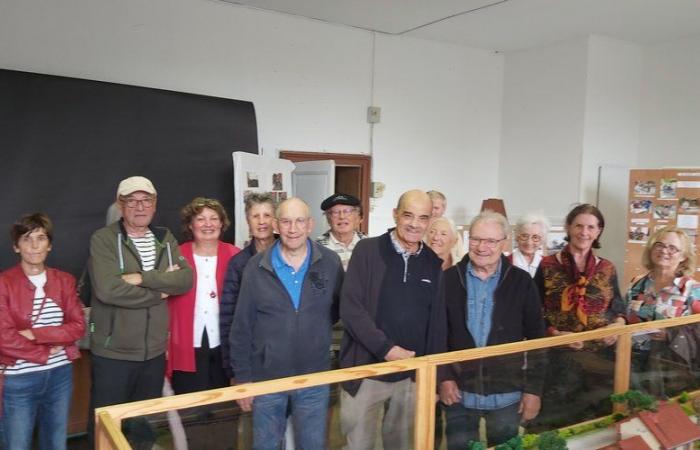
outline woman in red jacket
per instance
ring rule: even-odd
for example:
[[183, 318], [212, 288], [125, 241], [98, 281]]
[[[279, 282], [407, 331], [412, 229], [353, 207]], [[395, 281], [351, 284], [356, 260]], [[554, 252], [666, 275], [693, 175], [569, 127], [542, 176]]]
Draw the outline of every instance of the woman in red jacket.
[[80, 356], [76, 341], [83, 335], [85, 327], [81, 304], [77, 296], [75, 280], [70, 274], [46, 267], [45, 262], [52, 245], [52, 223], [45, 214], [35, 213], [23, 217], [13, 225], [10, 232], [14, 250], [20, 257], [20, 263], [0, 275], [0, 377], [0, 383], [4, 382], [2, 393], [2, 417], [0, 421], [4, 430], [4, 448], [22, 450], [31, 448], [34, 423], [38, 424], [39, 448], [44, 449], [65, 449], [67, 424], [72, 388], [72, 361]]
[[186, 258], [193, 270], [194, 281], [192, 289], [184, 295], [171, 297], [168, 301], [170, 313], [170, 337], [168, 349], [168, 367], [174, 392], [179, 394], [224, 387], [230, 384], [223, 367], [220, 342], [229, 336], [219, 336], [219, 306], [225, 273], [230, 258], [240, 251], [237, 247], [221, 241], [220, 237], [230, 223], [223, 207], [219, 201], [212, 199], [197, 197], [182, 209], [181, 214], [183, 227], [182, 231], [187, 241], [180, 246], [181, 254]]

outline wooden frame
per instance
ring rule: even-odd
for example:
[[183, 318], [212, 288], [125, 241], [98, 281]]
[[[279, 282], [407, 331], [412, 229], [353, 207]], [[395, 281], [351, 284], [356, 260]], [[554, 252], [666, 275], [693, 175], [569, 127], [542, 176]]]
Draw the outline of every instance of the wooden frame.
[[357, 167], [361, 170], [360, 200], [362, 205], [363, 215], [363, 220], [360, 226], [361, 231], [366, 234], [368, 233], [369, 214], [370, 210], [369, 208], [371, 169], [371, 156], [360, 154], [348, 154], [294, 151], [283, 150], [279, 152], [279, 157], [294, 162], [299, 162], [325, 160], [334, 160], [337, 167]]
[[195, 407], [254, 396], [335, 383], [412, 370], [416, 371], [416, 400], [414, 433], [415, 447], [425, 450], [434, 450], [434, 419], [437, 366], [447, 364], [542, 349], [584, 341], [596, 340], [611, 336], [618, 336], [615, 366], [614, 392], [618, 393], [628, 391], [630, 377], [632, 334], [640, 331], [672, 327], [700, 322], [700, 314], [683, 317], [616, 327], [606, 327], [590, 331], [473, 349], [456, 351], [410, 359], [336, 370], [193, 393], [105, 407], [96, 410], [96, 433], [99, 449], [111, 449], [126, 450], [130, 448], [119, 428], [121, 421], [126, 418], [166, 412], [170, 410]]

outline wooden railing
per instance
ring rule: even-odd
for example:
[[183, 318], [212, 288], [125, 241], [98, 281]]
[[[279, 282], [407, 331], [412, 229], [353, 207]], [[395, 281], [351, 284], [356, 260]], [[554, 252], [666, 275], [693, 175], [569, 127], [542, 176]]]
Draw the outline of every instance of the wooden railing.
[[415, 423], [414, 430], [415, 448], [429, 450], [434, 449], [434, 427], [437, 375], [437, 367], [441, 365], [561, 346], [576, 342], [596, 340], [617, 335], [614, 392], [624, 392], [629, 389], [632, 334], [642, 331], [667, 328], [700, 322], [700, 314], [683, 317], [631, 325], [601, 328], [596, 330], [539, 339], [426, 356], [404, 360], [329, 371], [193, 393], [104, 407], [96, 410], [96, 447], [101, 450], [126, 450], [130, 447], [121, 431], [121, 420], [134, 417], [237, 400], [242, 398], [342, 382], [376, 376], [415, 370], [416, 374]]

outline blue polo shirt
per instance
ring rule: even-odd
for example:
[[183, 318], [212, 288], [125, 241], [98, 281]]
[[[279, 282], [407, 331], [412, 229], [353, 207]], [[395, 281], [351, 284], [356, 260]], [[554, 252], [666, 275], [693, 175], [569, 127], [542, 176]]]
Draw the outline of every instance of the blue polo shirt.
[[298, 271], [286, 263], [281, 254], [281, 244], [279, 240], [273, 246], [271, 257], [271, 263], [276, 274], [282, 283], [289, 295], [295, 310], [299, 309], [303, 284], [310, 263], [311, 251], [310, 243], [307, 238], [307, 254], [305, 259]]
[[[475, 342], [477, 347], [487, 346], [487, 342], [491, 329], [494, 304], [494, 295], [501, 273], [501, 262], [499, 261], [496, 271], [485, 280], [480, 279], [474, 271], [471, 262], [468, 263], [465, 276], [467, 288], [467, 316], [466, 325]], [[492, 410], [504, 408], [520, 401], [522, 393], [517, 391], [513, 392], [485, 395], [463, 392], [462, 399], [462, 404], [465, 408], [483, 410]]]

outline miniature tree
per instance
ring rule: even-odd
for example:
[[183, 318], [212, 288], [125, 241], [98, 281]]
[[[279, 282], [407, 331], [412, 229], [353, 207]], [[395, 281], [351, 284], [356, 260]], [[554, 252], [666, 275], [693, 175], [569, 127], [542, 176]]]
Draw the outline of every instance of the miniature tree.
[[485, 444], [479, 441], [476, 441], [470, 440], [467, 445], [467, 450], [486, 450], [486, 448], [487, 448]]
[[541, 434], [538, 439], [537, 444], [537, 448], [540, 450], [568, 450], [565, 439], [558, 435], [557, 431], [548, 431]]
[[679, 403], [685, 403], [689, 401], [690, 399], [690, 398], [689, 394], [685, 391], [683, 391], [680, 395], [678, 399]]
[[535, 447], [538, 437], [538, 435], [529, 433], [530, 434], [525, 434], [522, 438], [522, 444], [524, 449], [530, 449]]
[[656, 411], [657, 407], [657, 403], [654, 398], [637, 390], [629, 390], [622, 394], [614, 394], [609, 397], [613, 403], [625, 403], [628, 411], [631, 414], [636, 414], [644, 410]]
[[524, 450], [523, 443], [523, 439], [519, 436], [515, 436], [504, 443], [500, 444], [495, 447], [495, 450]]

